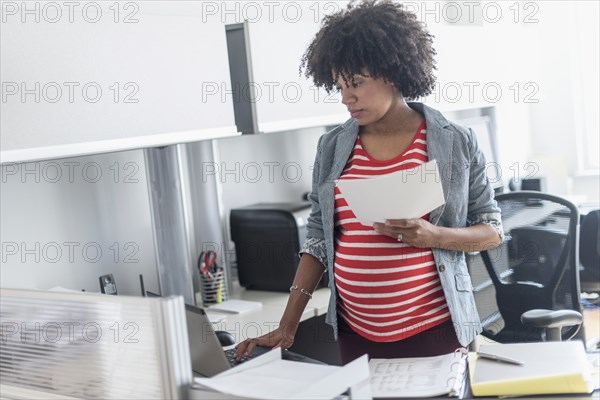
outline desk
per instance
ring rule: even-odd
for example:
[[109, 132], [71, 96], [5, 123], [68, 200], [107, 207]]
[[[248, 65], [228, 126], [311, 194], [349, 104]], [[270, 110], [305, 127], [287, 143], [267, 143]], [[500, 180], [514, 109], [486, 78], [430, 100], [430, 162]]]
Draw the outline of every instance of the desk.
[[[290, 294], [286, 292], [276, 292], [248, 290], [235, 284], [231, 298], [236, 299], [261, 302], [263, 307], [259, 310], [253, 311], [241, 314], [227, 314], [211, 311], [209, 307], [205, 310], [210, 314], [226, 315], [225, 320], [215, 323], [216, 329], [227, 330], [233, 333], [237, 330], [239, 326], [261, 326], [262, 334], [269, 332], [277, 327], [285, 309]], [[301, 317], [300, 322], [326, 314], [330, 296], [330, 290], [327, 288], [319, 288], [313, 294], [313, 298], [310, 300]], [[239, 340], [242, 340], [248, 337], [247, 335], [241, 335]], [[249, 332], [251, 338], [257, 335]]]
[[[216, 323], [216, 329], [227, 330], [233, 333], [238, 325], [244, 326], [259, 325], [262, 327], [263, 334], [269, 332], [277, 327], [287, 304], [289, 293], [283, 292], [276, 292], [249, 290], [243, 288], [238, 285], [234, 285], [234, 290], [231, 296], [232, 299], [236, 299], [261, 302], [263, 306], [260, 310], [253, 311], [241, 314], [226, 314], [226, 320]], [[300, 322], [326, 314], [330, 296], [330, 290], [327, 288], [319, 288], [313, 293], [313, 297], [309, 302], [301, 317]], [[223, 313], [213, 312], [208, 307], [207, 312], [210, 314], [216, 314], [223, 315]], [[237, 336], [242, 340], [248, 337], [247, 335]], [[253, 338], [256, 334], [250, 334]]]
[[[269, 304], [264, 302], [261, 309], [241, 314], [228, 314], [224, 320], [212, 324], [216, 330], [224, 330], [232, 333], [235, 337], [237, 342], [247, 339], [263, 335], [270, 332], [279, 326], [279, 322], [284, 311], [286, 305]], [[315, 316], [315, 312], [313, 308], [307, 307], [301, 317], [301, 321], [305, 321]], [[209, 310], [209, 314], [214, 313]]]
[[[245, 300], [262, 302], [264, 304], [284, 306], [284, 309], [288, 301], [289, 293], [287, 292], [274, 292], [250, 290], [241, 287], [236, 283], [234, 286], [233, 292], [230, 298]], [[327, 288], [320, 288], [314, 291], [312, 299], [308, 302], [307, 309], [312, 309], [314, 316], [318, 316], [326, 314], [330, 296], [330, 290]]]
[[583, 310], [583, 317], [585, 329], [585, 336], [586, 341], [591, 339], [600, 337], [600, 308], [589, 309], [585, 308]]

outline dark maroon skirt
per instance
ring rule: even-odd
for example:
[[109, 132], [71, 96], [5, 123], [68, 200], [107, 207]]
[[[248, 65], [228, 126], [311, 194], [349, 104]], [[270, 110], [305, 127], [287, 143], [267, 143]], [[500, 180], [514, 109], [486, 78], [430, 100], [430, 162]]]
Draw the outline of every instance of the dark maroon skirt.
[[338, 342], [342, 363], [345, 364], [367, 353], [370, 358], [398, 358], [434, 356], [446, 354], [453, 352], [458, 348], [462, 347], [458, 341], [451, 319], [445, 322], [420, 333], [402, 340], [391, 342], [375, 342], [365, 338], [353, 331], [343, 319], [342, 317], [338, 316]]

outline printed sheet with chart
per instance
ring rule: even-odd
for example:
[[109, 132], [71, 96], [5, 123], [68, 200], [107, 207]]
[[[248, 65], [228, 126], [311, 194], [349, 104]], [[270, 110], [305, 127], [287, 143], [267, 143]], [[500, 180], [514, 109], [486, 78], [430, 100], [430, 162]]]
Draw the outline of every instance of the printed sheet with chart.
[[430, 357], [387, 359], [371, 359], [369, 363], [371, 378], [372, 396], [382, 398], [389, 397], [427, 397], [443, 395], [458, 396], [463, 385], [466, 368], [466, 356], [461, 350], [456, 352], [440, 356]]

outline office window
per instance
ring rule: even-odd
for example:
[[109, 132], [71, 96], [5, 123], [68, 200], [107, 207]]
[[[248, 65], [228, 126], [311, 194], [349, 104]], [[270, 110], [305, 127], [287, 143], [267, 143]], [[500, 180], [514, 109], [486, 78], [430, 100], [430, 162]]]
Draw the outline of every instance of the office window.
[[600, 127], [598, 110], [600, 109], [599, 81], [600, 61], [599, 51], [600, 47], [600, 34], [598, 20], [600, 9], [599, 3], [583, 1], [574, 3], [575, 32], [573, 65], [574, 83], [574, 96], [576, 107], [576, 131], [579, 145], [578, 166], [581, 172], [598, 172], [600, 168], [599, 154], [600, 150]]

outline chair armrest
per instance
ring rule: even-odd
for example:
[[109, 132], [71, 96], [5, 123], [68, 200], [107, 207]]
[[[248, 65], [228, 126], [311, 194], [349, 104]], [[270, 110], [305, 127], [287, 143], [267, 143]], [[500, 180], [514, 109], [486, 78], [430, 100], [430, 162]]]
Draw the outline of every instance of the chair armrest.
[[565, 326], [570, 326], [581, 325], [583, 318], [582, 314], [573, 310], [557, 310], [535, 309], [526, 312], [521, 315], [521, 322], [526, 326], [542, 328], [546, 328], [547, 340], [555, 341], [556, 340], [561, 341], [561, 328]]

